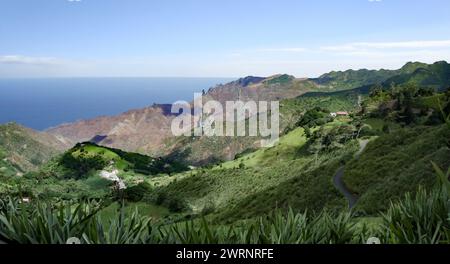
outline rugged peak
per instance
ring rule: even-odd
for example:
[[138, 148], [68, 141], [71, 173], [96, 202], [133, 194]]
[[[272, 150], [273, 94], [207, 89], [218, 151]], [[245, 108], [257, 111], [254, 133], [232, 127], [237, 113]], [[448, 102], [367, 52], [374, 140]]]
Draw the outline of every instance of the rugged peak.
[[241, 86], [246, 87], [252, 84], [257, 84], [265, 80], [267, 78], [261, 77], [249, 76], [242, 78], [241, 78], [234, 82]]
[[171, 112], [172, 108], [172, 104], [154, 104], [153, 107], [161, 109], [162, 112], [164, 116], [176, 116], [180, 114], [174, 114]]

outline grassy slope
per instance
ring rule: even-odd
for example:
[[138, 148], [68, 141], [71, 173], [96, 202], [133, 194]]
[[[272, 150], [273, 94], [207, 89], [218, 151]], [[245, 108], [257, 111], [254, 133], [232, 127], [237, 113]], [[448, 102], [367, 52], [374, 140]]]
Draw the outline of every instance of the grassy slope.
[[[308, 143], [303, 134], [303, 128], [298, 128], [283, 136], [276, 147], [268, 149], [261, 149], [215, 167], [211, 170], [201, 170], [159, 182], [168, 193], [179, 194], [186, 198], [196, 211], [200, 211], [203, 207], [214, 205], [218, 219], [227, 221], [266, 214], [273, 209], [290, 206], [297, 210], [320, 210], [324, 208], [345, 208], [345, 201], [332, 184], [331, 180], [336, 171], [344, 161], [352, 160], [352, 154], [358, 149], [357, 144], [351, 144], [337, 152], [319, 155], [318, 161], [306, 151]], [[444, 168], [449, 165], [449, 150], [445, 139], [449, 138], [441, 127], [429, 127], [403, 128], [397, 123], [376, 118], [362, 119], [375, 133], [381, 135], [371, 143], [360, 159], [351, 161], [348, 165], [345, 178], [350, 188], [362, 196], [357, 208], [371, 214], [387, 208], [389, 200], [401, 197], [407, 192], [415, 192], [420, 184], [428, 187], [434, 183], [435, 176], [430, 161], [434, 161]], [[324, 95], [303, 100], [287, 100], [282, 103], [292, 109], [299, 109], [308, 105], [325, 105]], [[352, 120], [338, 119], [324, 126], [326, 130], [338, 126], [345, 125]], [[437, 96], [420, 98], [417, 103], [422, 106]], [[343, 107], [335, 97], [330, 106], [336, 109]], [[382, 130], [385, 124], [390, 126], [391, 134], [385, 135]], [[352, 107], [354, 100], [341, 100], [344, 104]], [[337, 93], [337, 98], [343, 98], [341, 93]]]
[[319, 210], [323, 207], [337, 207], [341, 208], [345, 206], [345, 201], [332, 184], [332, 177], [341, 163], [341, 159], [347, 159], [346, 155], [352, 155], [357, 149], [356, 144], [350, 144], [346, 149], [325, 155], [316, 156], [307, 153], [307, 140], [301, 127], [285, 135], [274, 148], [262, 149], [208, 170], [196, 170], [189, 175], [185, 174], [173, 177], [165, 182], [165, 187], [161, 183], [161, 179], [157, 179], [161, 189], [172, 195], [182, 196], [187, 200], [195, 212], [200, 212], [204, 207], [212, 206], [216, 209], [217, 217], [227, 221], [244, 217], [251, 217], [267, 213], [278, 207], [292, 206], [298, 210], [315, 209]]
[[17, 193], [20, 187], [15, 182], [17, 178], [29, 171], [37, 170], [39, 166], [43, 164], [63, 151], [64, 144], [52, 136], [34, 131], [13, 123], [9, 123], [4, 125], [0, 125], [0, 194], [9, 193]]
[[[126, 152], [116, 149], [99, 146], [91, 143], [84, 143], [76, 146], [64, 154], [62, 158], [56, 160], [57, 166], [62, 167], [63, 171], [68, 168], [71, 170], [77, 170], [77, 165], [81, 165], [90, 159], [95, 159], [104, 164], [102, 167], [113, 169], [117, 169], [122, 173], [129, 172], [133, 174], [141, 174], [149, 176], [156, 176], [159, 174], [165, 174], [182, 171], [186, 169], [185, 166], [160, 158], [154, 158], [136, 153]], [[99, 170], [103, 168], [93, 168], [91, 169]], [[66, 156], [70, 158], [63, 158]], [[92, 165], [98, 165], [93, 163]]]
[[17, 175], [17, 173], [21, 171], [20, 167], [19, 167], [16, 165], [9, 162], [8, 158], [7, 151], [6, 151], [0, 147], [0, 175], [2, 175], [4, 177], [12, 177]]
[[276, 173], [283, 175], [290, 175], [279, 184], [268, 187], [246, 197], [234, 206], [230, 206], [224, 211], [219, 213], [219, 219], [227, 221], [243, 218], [247, 218], [266, 214], [278, 208], [292, 208], [297, 211], [319, 211], [325, 208], [334, 209], [344, 209], [346, 206], [346, 201], [334, 187], [332, 183], [332, 178], [345, 159], [344, 157], [348, 155], [352, 155], [357, 147], [350, 147], [344, 151], [332, 153], [328, 156], [322, 156], [316, 165], [310, 166], [294, 161], [290, 163], [281, 164], [267, 171], [267, 174], [272, 175]]
[[[64, 144], [52, 136], [34, 131], [13, 123], [9, 123], [4, 125], [0, 125], [0, 156], [2, 156], [3, 166], [0, 167], [7, 167], [17, 172], [24, 172], [37, 169], [41, 165], [46, 162], [52, 157], [62, 152], [64, 148]], [[10, 165], [6, 165], [7, 162]]]
[[[272, 166], [274, 159], [285, 159], [284, 152], [281, 157], [274, 157], [273, 154], [282, 149], [285, 150], [289, 148], [293, 149], [305, 141], [302, 129], [298, 129], [289, 134], [290, 140], [282, 140], [276, 147], [269, 149], [261, 149], [243, 157], [238, 160], [224, 163], [221, 168], [218, 166], [210, 170], [200, 169], [189, 174], [183, 174], [171, 177], [172, 181], [166, 188], [167, 191], [181, 195], [187, 199], [195, 209], [202, 209], [206, 203], [212, 202], [219, 207], [223, 206], [230, 202], [236, 201], [244, 196], [268, 186], [277, 184], [284, 175], [280, 175], [266, 176], [266, 166], [260, 166], [258, 165], [272, 159]], [[292, 143], [294, 135], [298, 136], [298, 143]], [[247, 164], [245, 168], [239, 168], [240, 163]], [[155, 179], [155, 181], [161, 182], [161, 179]]]
[[286, 160], [292, 160], [292, 157], [295, 155], [299, 148], [305, 144], [307, 139], [304, 135], [303, 128], [297, 128], [291, 132], [286, 135], [282, 137], [275, 148], [266, 148], [260, 149], [254, 152], [234, 160], [223, 163], [219, 166], [215, 167], [214, 170], [239, 168], [241, 162], [246, 167], [250, 167], [269, 166], [275, 162]]
[[449, 132], [443, 126], [438, 127], [428, 127], [406, 128], [395, 130], [390, 134], [381, 136], [369, 144], [359, 160], [354, 160], [348, 164], [345, 174], [344, 180], [350, 189], [361, 196], [356, 208], [362, 210], [370, 214], [376, 213], [387, 208], [389, 199], [397, 199], [403, 196], [407, 192], [415, 192], [420, 184], [429, 188], [435, 181], [434, 171], [431, 164], [432, 160], [445, 169], [450, 166], [450, 151], [446, 141], [450, 136]]
[[73, 199], [80, 198], [102, 198], [109, 197], [111, 193], [112, 182], [99, 176], [99, 170], [106, 170], [110, 171], [117, 169], [119, 172], [118, 176], [122, 178], [127, 186], [132, 186], [148, 178], [159, 176], [153, 173], [158, 170], [162, 173], [172, 172], [175, 167], [166, 166], [166, 162], [161, 159], [157, 159], [141, 155], [98, 146], [91, 144], [80, 144], [68, 151], [63, 155], [50, 161], [42, 167], [39, 171], [27, 173], [22, 177], [17, 177], [3, 178], [0, 188], [0, 193], [4, 194], [21, 195], [28, 195], [44, 199], [51, 198]]

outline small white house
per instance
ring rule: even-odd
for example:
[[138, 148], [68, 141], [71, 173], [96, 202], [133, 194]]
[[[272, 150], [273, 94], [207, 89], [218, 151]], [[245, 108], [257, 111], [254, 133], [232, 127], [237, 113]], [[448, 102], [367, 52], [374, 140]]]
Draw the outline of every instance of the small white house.
[[339, 111], [341, 112], [333, 112], [329, 114], [333, 117], [344, 116], [348, 116], [349, 114], [350, 113], [343, 111]]

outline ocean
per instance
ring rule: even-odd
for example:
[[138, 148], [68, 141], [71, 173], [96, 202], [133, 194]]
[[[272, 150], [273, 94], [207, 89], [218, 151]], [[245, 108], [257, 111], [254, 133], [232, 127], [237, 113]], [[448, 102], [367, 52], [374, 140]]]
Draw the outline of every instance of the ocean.
[[14, 122], [38, 130], [43, 130], [64, 123], [108, 115], [116, 115], [132, 109], [136, 109], [150, 106], [155, 103], [170, 104], [179, 100], [192, 101], [195, 92], [200, 92], [221, 83], [226, 83], [232, 80], [231, 78], [65, 78], [43, 79], [0, 79], [0, 124]]

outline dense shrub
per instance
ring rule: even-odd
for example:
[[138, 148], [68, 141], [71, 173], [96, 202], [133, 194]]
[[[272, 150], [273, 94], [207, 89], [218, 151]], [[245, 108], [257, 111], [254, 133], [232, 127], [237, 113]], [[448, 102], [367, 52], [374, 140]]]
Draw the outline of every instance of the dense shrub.
[[145, 196], [149, 194], [152, 190], [151, 186], [147, 183], [144, 182], [139, 184], [135, 186], [129, 187], [128, 188], [124, 190], [124, 198], [128, 201], [134, 202], [138, 202], [142, 200]]
[[188, 205], [187, 202], [180, 197], [176, 195], [170, 194], [166, 191], [161, 189], [157, 191], [156, 196], [154, 202], [158, 205], [164, 206], [168, 208], [171, 212], [178, 213], [188, 209]]
[[297, 126], [308, 127], [313, 127], [323, 125], [333, 120], [333, 119], [330, 115], [330, 111], [326, 109], [318, 107], [317, 107], [307, 111], [306, 112], [297, 123]]
[[69, 151], [64, 154], [61, 159], [60, 163], [66, 168], [70, 169], [71, 173], [67, 176], [79, 179], [86, 177], [88, 172], [92, 170], [101, 170], [107, 165], [107, 161], [106, 161], [99, 155], [89, 155], [84, 152], [80, 152], [80, 155], [74, 156], [72, 152]]

